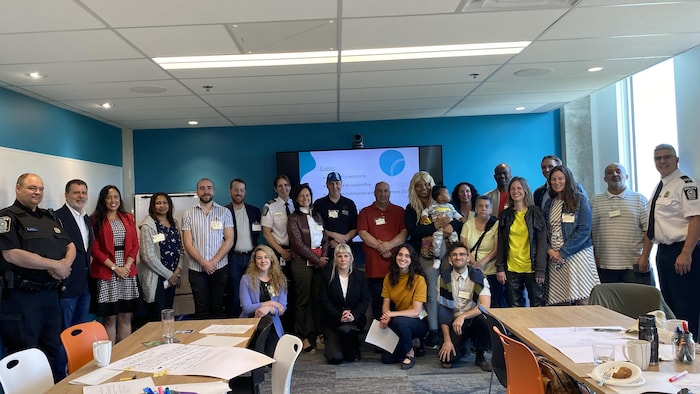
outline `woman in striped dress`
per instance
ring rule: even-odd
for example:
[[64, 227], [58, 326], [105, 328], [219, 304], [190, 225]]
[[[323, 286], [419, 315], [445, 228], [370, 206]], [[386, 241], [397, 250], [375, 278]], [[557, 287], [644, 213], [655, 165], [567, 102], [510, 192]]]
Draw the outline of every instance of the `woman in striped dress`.
[[566, 166], [558, 166], [551, 170], [549, 175], [550, 193], [551, 199], [546, 203], [545, 210], [549, 232], [548, 295], [547, 300], [549, 305], [576, 304], [586, 305], [591, 290], [594, 286], [600, 283], [595, 263], [591, 236], [590, 236], [592, 220], [591, 209], [587, 197], [578, 191], [573, 175]]
[[92, 250], [91, 276], [97, 279], [97, 315], [103, 317], [103, 323], [112, 342], [116, 343], [130, 335], [132, 315], [136, 308], [139, 295], [136, 275], [137, 271], [135, 263], [139, 248], [136, 225], [133, 216], [124, 210], [121, 195], [117, 187], [112, 185], [108, 185], [101, 189], [95, 211], [91, 217], [93, 224], [95, 240]]

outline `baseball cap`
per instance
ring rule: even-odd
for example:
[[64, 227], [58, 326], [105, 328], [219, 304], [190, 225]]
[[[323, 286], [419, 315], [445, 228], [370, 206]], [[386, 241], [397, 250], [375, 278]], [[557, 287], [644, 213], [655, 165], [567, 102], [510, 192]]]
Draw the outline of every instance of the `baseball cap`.
[[327, 175], [327, 179], [326, 182], [338, 181], [342, 182], [342, 178], [340, 174], [336, 172], [331, 172]]

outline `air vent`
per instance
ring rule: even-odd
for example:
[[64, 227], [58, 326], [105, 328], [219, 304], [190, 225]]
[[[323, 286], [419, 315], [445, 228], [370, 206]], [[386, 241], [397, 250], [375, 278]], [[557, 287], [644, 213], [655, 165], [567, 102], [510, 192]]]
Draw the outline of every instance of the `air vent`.
[[510, 10], [543, 9], [568, 8], [572, 7], [577, 4], [580, 0], [462, 0], [461, 7], [457, 9], [463, 12]]

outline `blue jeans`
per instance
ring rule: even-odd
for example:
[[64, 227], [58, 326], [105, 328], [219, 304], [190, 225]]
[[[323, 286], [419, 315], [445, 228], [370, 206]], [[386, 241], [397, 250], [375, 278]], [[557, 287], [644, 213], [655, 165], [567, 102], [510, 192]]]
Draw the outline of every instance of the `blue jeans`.
[[[65, 297], [59, 298], [59, 302], [62, 316], [62, 330], [77, 324], [87, 322], [89, 321], [89, 311], [91, 296], [89, 289], [86, 282], [83, 294], [76, 297]], [[61, 372], [67, 370], [67, 357], [62, 343], [56, 359], [56, 369]]]
[[403, 360], [412, 347], [414, 338], [422, 338], [427, 334], [428, 330], [426, 319], [422, 319], [406, 317], [393, 317], [389, 322], [388, 328], [395, 332], [399, 338], [395, 351], [393, 353], [384, 352], [381, 354], [382, 362], [388, 364], [395, 363]]
[[509, 306], [506, 293], [506, 285], [498, 282], [496, 273], [492, 275], [487, 275], [487, 279], [489, 283], [490, 287], [491, 295], [491, 308], [505, 308]]

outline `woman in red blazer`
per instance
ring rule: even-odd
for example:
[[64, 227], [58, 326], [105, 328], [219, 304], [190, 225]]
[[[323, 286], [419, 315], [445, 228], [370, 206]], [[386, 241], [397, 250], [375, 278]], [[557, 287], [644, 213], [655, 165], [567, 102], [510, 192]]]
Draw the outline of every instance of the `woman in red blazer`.
[[97, 279], [97, 315], [103, 317], [103, 323], [111, 340], [115, 343], [127, 337], [131, 332], [131, 319], [137, 305], [139, 294], [136, 276], [137, 272], [135, 262], [139, 246], [136, 226], [133, 216], [124, 210], [121, 195], [117, 187], [109, 184], [101, 189], [94, 213], [91, 215], [95, 236], [95, 240], [92, 250], [91, 276]]

